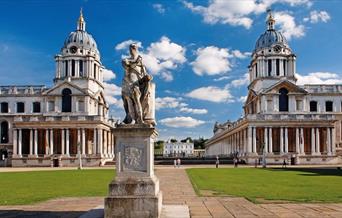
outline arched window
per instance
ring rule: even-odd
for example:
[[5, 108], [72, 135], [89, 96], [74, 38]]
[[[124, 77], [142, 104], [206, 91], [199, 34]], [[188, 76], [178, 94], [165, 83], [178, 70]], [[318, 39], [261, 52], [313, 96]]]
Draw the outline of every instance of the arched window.
[[0, 137], [1, 135], [0, 142], [1, 143], [8, 143], [8, 123], [7, 121], [3, 121], [0, 126], [1, 132]]
[[72, 106], [72, 98], [71, 94], [72, 94], [71, 90], [67, 88], [65, 88], [64, 90], [63, 88], [62, 95], [62, 112], [71, 112]]
[[284, 111], [288, 111], [288, 90], [284, 88], [281, 88], [279, 91], [279, 111], [286, 112]]

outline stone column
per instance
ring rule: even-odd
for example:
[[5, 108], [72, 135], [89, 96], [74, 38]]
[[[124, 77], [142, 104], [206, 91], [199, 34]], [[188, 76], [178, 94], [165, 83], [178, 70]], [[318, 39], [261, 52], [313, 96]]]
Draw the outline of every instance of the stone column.
[[303, 128], [300, 128], [300, 152], [301, 154], [305, 154], [304, 143], [304, 132]]
[[38, 156], [38, 130], [36, 129], [34, 129], [34, 155], [37, 156]]
[[314, 155], [315, 155], [315, 128], [311, 128], [311, 154]]
[[86, 141], [85, 134], [85, 129], [80, 130], [82, 131], [82, 155], [86, 155], [85, 146], [86, 148], [85, 143], [86, 142], [85, 139]]
[[69, 139], [70, 141], [70, 130], [68, 129], [66, 129], [66, 156], [68, 156], [69, 158], [70, 154], [69, 149], [70, 143]]
[[285, 127], [285, 153], [288, 153], [288, 127]]
[[91, 152], [95, 155], [98, 153], [96, 148], [97, 142], [97, 129], [95, 128], [93, 132], [93, 152]]
[[316, 154], [319, 155], [320, 155], [320, 137], [319, 128], [316, 128]]
[[268, 153], [268, 129], [266, 126], [264, 129], [264, 152], [267, 153]]
[[272, 131], [272, 127], [270, 127], [269, 130], [269, 153], [273, 153], [273, 140]]
[[45, 155], [48, 155], [49, 153], [49, 143], [50, 145], [49, 136], [49, 129], [46, 129], [45, 132]]
[[283, 127], [280, 127], [280, 154], [283, 154], [284, 152], [284, 138]]
[[327, 127], [327, 139], [326, 143], [327, 147], [327, 155], [331, 155], [331, 149], [332, 151], [331, 146], [332, 148], [331, 143], [331, 134], [330, 127]]
[[332, 136], [331, 140], [332, 148], [332, 154], [335, 155], [336, 153], [336, 147], [335, 142], [336, 138], [335, 133], [336, 135], [335, 130], [335, 128], [331, 128], [331, 132]]
[[18, 133], [17, 129], [13, 129], [13, 146], [12, 153], [13, 151], [13, 156], [17, 156], [18, 152], [17, 145], [18, 147]]
[[61, 131], [61, 154], [64, 155], [65, 153], [65, 131], [63, 128]]
[[252, 127], [253, 129], [253, 146], [252, 144], [253, 148], [252, 151], [253, 149], [253, 153], [257, 153], [256, 148], [256, 127]]
[[19, 157], [22, 157], [22, 129], [18, 129], [19, 134], [18, 143], [18, 153]]
[[300, 144], [299, 146], [300, 139], [299, 128], [296, 128], [296, 153], [299, 154], [300, 152]]
[[103, 131], [102, 129], [98, 129], [98, 138], [97, 136], [98, 142], [98, 152], [101, 156], [102, 158], [103, 154]]
[[53, 155], [54, 153], [54, 149], [53, 134], [53, 129], [50, 129], [50, 154]]
[[30, 139], [29, 144], [29, 155], [33, 155], [33, 129], [30, 129], [30, 137], [29, 141]]

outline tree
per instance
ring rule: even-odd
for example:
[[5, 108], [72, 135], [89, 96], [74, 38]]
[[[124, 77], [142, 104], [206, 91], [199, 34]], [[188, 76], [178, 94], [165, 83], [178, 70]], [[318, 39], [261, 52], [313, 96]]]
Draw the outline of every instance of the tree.
[[156, 142], [155, 141], [154, 148], [155, 149], [160, 150], [158, 149], [163, 149], [164, 145], [165, 142], [161, 140], [160, 140]]
[[191, 137], [188, 137], [180, 141], [183, 143], [187, 142], [189, 139], [189, 143], [190, 141], [192, 144], [193, 140]]
[[197, 149], [205, 149], [205, 142], [209, 139], [205, 139], [202, 137], [198, 138], [200, 139], [196, 139], [192, 142], [194, 142], [194, 148]]
[[177, 141], [177, 139], [170, 139], [171, 144], [172, 143], [176, 143]]

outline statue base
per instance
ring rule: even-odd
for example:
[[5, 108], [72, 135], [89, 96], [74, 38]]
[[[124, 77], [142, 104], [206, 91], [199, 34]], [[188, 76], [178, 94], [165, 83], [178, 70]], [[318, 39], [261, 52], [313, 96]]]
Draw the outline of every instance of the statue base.
[[105, 200], [105, 218], [121, 217], [128, 218], [138, 217], [145, 218], [156, 218], [160, 217], [162, 205], [162, 194], [159, 188], [159, 180], [154, 174], [154, 142], [157, 135], [155, 128], [144, 125], [121, 125], [114, 129], [114, 134], [116, 138], [116, 142], [115, 146], [116, 152], [116, 178], [109, 185], [109, 193]]

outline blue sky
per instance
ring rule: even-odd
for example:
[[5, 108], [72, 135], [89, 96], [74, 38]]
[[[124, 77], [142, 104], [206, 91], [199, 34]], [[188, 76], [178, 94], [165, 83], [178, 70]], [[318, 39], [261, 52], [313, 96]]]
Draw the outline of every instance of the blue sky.
[[123, 119], [123, 114], [120, 98], [120, 88], [123, 71], [120, 64], [122, 56], [127, 54], [127, 42], [134, 41], [141, 45], [140, 49], [147, 67], [157, 85], [157, 120], [160, 137], [164, 139], [175, 137], [181, 139], [187, 136], [196, 137], [203, 136], [209, 138], [212, 134], [212, 128], [215, 121], [223, 122], [229, 119], [233, 121], [242, 115], [243, 98], [247, 93], [248, 80], [245, 74], [250, 60], [249, 55], [253, 51], [256, 40], [265, 30], [266, 9], [271, 6], [276, 19], [276, 27], [286, 35], [292, 49], [297, 56], [298, 83], [341, 83], [342, 31], [342, 1], [279, 0], [205, 1], [194, 0], [182, 1], [172, 0], [156, 1], [120, 0], [110, 1], [93, 0], [83, 1], [27, 1], [2, 0], [0, 6], [0, 85], [19, 84], [44, 84], [51, 87], [55, 68], [54, 55], [59, 53], [65, 39], [71, 31], [75, 30], [80, 8], [83, 7], [84, 16], [87, 23], [86, 30], [91, 33], [97, 42], [102, 62], [106, 68], [115, 73], [108, 72], [106, 87], [112, 116]]

